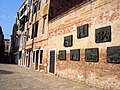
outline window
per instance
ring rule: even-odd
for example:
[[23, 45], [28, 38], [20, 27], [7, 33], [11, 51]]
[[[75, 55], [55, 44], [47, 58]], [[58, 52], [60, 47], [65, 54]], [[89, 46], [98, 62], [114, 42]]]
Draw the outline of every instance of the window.
[[37, 6], [35, 4], [32, 8], [32, 14], [34, 15], [37, 11]]
[[41, 4], [41, 0], [38, 2], [37, 10], [39, 11], [40, 9]]
[[23, 8], [20, 12], [20, 16], [22, 16], [24, 12]]
[[28, 5], [31, 5], [32, 4], [32, 0], [29, 0], [28, 3]]
[[35, 31], [34, 34], [35, 32], [35, 37], [37, 37], [38, 27], [38, 22], [36, 22], [34, 26], [35, 26]]
[[27, 5], [25, 5], [24, 8], [24, 13], [26, 11], [27, 7]]
[[40, 64], [42, 64], [43, 52], [43, 50], [40, 50]]
[[20, 40], [21, 36], [18, 36], [17, 40], [17, 44], [19, 47], [20, 43]]
[[35, 50], [33, 53], [33, 62], [34, 64], [35, 54]]
[[43, 23], [42, 34], [44, 34], [45, 30], [45, 26], [46, 18], [46, 14], [43, 18]]
[[88, 31], [89, 25], [87, 24], [83, 24], [85, 25], [79, 26], [77, 28], [77, 37], [78, 39], [83, 38], [88, 36]]
[[39, 50], [37, 50], [36, 53], [36, 61], [35, 61], [37, 65], [38, 63], [38, 62]]
[[24, 42], [24, 35], [22, 35], [22, 45]]
[[19, 59], [21, 59], [22, 53], [22, 51], [19, 51]]
[[30, 17], [30, 12], [27, 13], [26, 22], [29, 21]]
[[34, 8], [34, 15], [37, 11], [37, 5], [35, 5]]
[[32, 32], [31, 39], [33, 39], [34, 35], [34, 23], [32, 27]]
[[28, 41], [29, 37], [29, 29], [28, 27], [26, 34], [26, 41]]
[[38, 20], [37, 22], [33, 24], [32, 29], [32, 33], [31, 38], [37, 37], [38, 27]]
[[49, 0], [46, 0], [46, 4], [48, 1]]
[[34, 15], [34, 6], [32, 6], [32, 15]]
[[41, 0], [37, 3], [37, 4], [32, 7], [32, 13], [33, 15], [38, 11], [40, 10], [41, 2]]
[[9, 50], [9, 46], [8, 44], [6, 50]]

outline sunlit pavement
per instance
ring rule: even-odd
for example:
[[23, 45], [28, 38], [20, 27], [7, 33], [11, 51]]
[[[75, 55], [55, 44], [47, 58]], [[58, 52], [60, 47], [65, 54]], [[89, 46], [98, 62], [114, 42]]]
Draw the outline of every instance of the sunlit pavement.
[[0, 90], [102, 90], [94, 87], [92, 87], [78, 83], [61, 78], [60, 77], [45, 73], [41, 73], [38, 71], [34, 71], [21, 66], [16, 65], [4, 64], [0, 64]]

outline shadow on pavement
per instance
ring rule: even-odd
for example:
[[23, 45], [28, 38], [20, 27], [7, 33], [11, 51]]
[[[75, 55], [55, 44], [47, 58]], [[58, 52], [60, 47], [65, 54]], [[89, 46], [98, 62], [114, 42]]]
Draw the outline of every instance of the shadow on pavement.
[[0, 70], [0, 74], [11, 74], [15, 72], [4, 70]]

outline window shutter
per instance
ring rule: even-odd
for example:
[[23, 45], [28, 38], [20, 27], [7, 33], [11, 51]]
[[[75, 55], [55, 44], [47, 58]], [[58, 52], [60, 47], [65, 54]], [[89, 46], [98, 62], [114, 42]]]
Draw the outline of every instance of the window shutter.
[[37, 11], [41, 10], [40, 9], [41, 4], [41, 0], [40, 0], [37, 7]]

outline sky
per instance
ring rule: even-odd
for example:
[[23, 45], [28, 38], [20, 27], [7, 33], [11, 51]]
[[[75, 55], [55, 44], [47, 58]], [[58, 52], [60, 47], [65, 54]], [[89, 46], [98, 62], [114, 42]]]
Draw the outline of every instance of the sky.
[[0, 26], [2, 26], [2, 30], [4, 35], [4, 38], [10, 38], [10, 36], [12, 33], [12, 29], [15, 22], [15, 20], [17, 13], [18, 10], [24, 1], [25, 0], [0, 0]]

